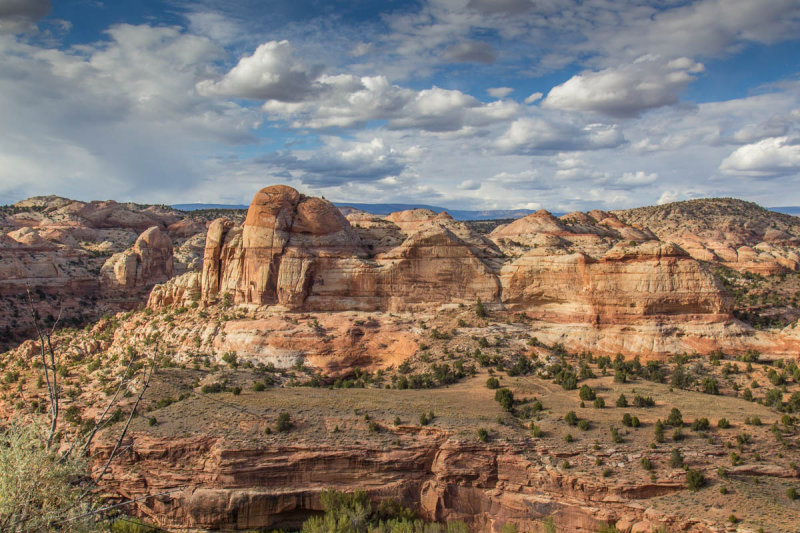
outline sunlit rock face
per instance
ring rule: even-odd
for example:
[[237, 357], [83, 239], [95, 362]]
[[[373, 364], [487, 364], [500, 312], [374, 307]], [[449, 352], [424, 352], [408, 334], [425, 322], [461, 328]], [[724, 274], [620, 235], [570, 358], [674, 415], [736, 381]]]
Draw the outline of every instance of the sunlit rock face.
[[101, 269], [101, 274], [105, 283], [112, 288], [131, 288], [148, 286], [160, 282], [165, 281], [173, 276], [173, 248], [170, 238], [155, 225], [143, 232], [137, 239], [132, 247], [122, 252], [115, 254], [107, 260]]
[[380, 254], [373, 254], [374, 247], [364, 243], [335, 205], [323, 199], [306, 197], [288, 186], [265, 187], [255, 195], [241, 229], [222, 219], [211, 222], [206, 242], [202, 281], [203, 300], [208, 303], [226, 293], [237, 303], [276, 304], [295, 309], [328, 311], [347, 310], [399, 310], [424, 305], [476, 300], [479, 296], [490, 301], [499, 299], [499, 282], [497, 277], [470, 248], [468, 244], [434, 218], [410, 230], [400, 244]]

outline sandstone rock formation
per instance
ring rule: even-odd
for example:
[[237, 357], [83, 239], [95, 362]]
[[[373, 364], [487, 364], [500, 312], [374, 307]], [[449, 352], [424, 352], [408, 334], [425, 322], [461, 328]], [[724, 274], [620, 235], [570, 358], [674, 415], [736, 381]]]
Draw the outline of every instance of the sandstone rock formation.
[[198, 272], [187, 272], [179, 276], [172, 278], [166, 282], [156, 285], [149, 294], [147, 305], [152, 308], [180, 307], [189, 305], [200, 300], [201, 292], [201, 274]]
[[[29, 333], [30, 321], [25, 318], [27, 307], [19, 304], [27, 300], [26, 289], [31, 288], [34, 306], [42, 317], [61, 315], [62, 325], [83, 325], [87, 319], [138, 305], [146, 300], [149, 287], [156, 282], [163, 281], [173, 274], [201, 269], [206, 220], [199, 217], [161, 206], [147, 206], [112, 202], [82, 202], [53, 196], [31, 198], [10, 206], [0, 206], [0, 293], [4, 297], [0, 302], [0, 327], [10, 333], [0, 338], [0, 349], [24, 338]], [[155, 271], [137, 270], [136, 262], [143, 258], [132, 250], [140, 233], [156, 226], [164, 237], [156, 248], [166, 250], [168, 240], [176, 250], [172, 273], [166, 268], [165, 258], [145, 257], [144, 263], [162, 264]], [[102, 266], [114, 254], [121, 254], [106, 269], [101, 275]], [[143, 244], [144, 256], [154, 249], [149, 243]]]
[[619, 244], [598, 259], [581, 252], [558, 254], [544, 247], [532, 249], [502, 269], [503, 301], [509, 309], [525, 311], [530, 315], [551, 321], [578, 322], [590, 323], [594, 325], [634, 323], [650, 317], [665, 319], [678, 317], [682, 321], [702, 319], [709, 321], [725, 321], [730, 315], [732, 303], [711, 273], [677, 246], [656, 241], [649, 241], [640, 245]]
[[[539, 531], [543, 519], [551, 516], [557, 531], [593, 533], [608, 522], [631, 526], [635, 531], [648, 532], [664, 524], [670, 524], [670, 530], [708, 531], [701, 517], [672, 516], [643, 506], [640, 500], [679, 491], [684, 485], [679, 481], [637, 483], [584, 479], [551, 466], [555, 461], [544, 449], [527, 456], [514, 445], [485, 445], [466, 442], [442, 431], [403, 427], [395, 431], [414, 438], [400, 449], [364, 444], [344, 447], [321, 442], [265, 447], [229, 445], [223, 439], [211, 437], [164, 439], [135, 434], [129, 442], [132, 451], [113, 463], [106, 488], [132, 499], [176, 488], [184, 488], [137, 505], [140, 513], [158, 523], [189, 530], [274, 528], [298, 529], [306, 517], [322, 510], [321, 491], [330, 488], [347, 491], [362, 489], [375, 499], [392, 498], [419, 510], [424, 518], [437, 521], [463, 520], [475, 531], [500, 531], [502, 524], [510, 521], [523, 531]], [[110, 445], [97, 447], [98, 461], [110, 452]]]
[[255, 196], [241, 230], [225, 220], [214, 221], [209, 228], [204, 258], [202, 293], [206, 303], [227, 292], [236, 303], [278, 304], [294, 309], [331, 311], [405, 309], [454, 302], [473, 302], [479, 297], [489, 301], [499, 299], [499, 283], [490, 269], [473, 251], [468, 243], [437, 221], [441, 219], [454, 223], [450, 217], [436, 216], [433, 223], [416, 223], [407, 236], [399, 226], [394, 233], [406, 236], [401, 244], [375, 256], [333, 204], [322, 199], [305, 197], [285, 185], [264, 188]]
[[153, 226], [142, 233], [131, 248], [122, 252], [115, 254], [107, 260], [101, 269], [101, 274], [105, 283], [112, 288], [122, 288], [129, 289], [145, 287], [171, 278], [173, 273], [173, 249], [170, 239], [157, 226]]
[[687, 201], [615, 212], [617, 216], [628, 224], [652, 230], [661, 240], [674, 242], [681, 246], [692, 256], [700, 260], [720, 263], [733, 269], [763, 274], [770, 274], [785, 270], [800, 270], [800, 218], [769, 211], [753, 203], [729, 198], [718, 198]]
[[284, 185], [265, 188], [256, 195], [241, 229], [222, 219], [212, 222], [207, 236], [202, 283], [202, 300], [210, 302], [222, 293], [230, 294], [234, 302], [283, 305], [290, 308], [320, 311], [410, 309], [422, 304], [473, 303], [477, 298], [540, 318], [560, 322], [587, 322], [595, 325], [629, 323], [649, 317], [700, 317], [706, 321], [725, 321], [730, 315], [730, 301], [709, 272], [677, 246], [661, 243], [651, 232], [627, 226], [614, 215], [600, 211], [556, 218], [543, 210], [496, 229], [487, 239], [445, 214], [421, 209], [394, 213], [383, 219], [354, 211], [348, 216], [359, 227], [355, 230], [333, 205], [321, 199], [307, 198]]

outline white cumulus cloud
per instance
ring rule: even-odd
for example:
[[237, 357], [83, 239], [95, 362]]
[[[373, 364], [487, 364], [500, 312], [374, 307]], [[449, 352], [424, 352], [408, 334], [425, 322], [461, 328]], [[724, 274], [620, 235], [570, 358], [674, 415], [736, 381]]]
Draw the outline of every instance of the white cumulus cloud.
[[542, 103], [547, 108], [584, 112], [594, 112], [621, 118], [637, 116], [647, 110], [677, 103], [679, 95], [703, 68], [702, 64], [683, 58], [673, 60], [666, 62], [659, 58], [645, 57], [631, 64], [616, 68], [611, 68], [596, 72], [589, 72], [574, 76], [564, 83], [553, 88]]
[[758, 142], [740, 147], [723, 160], [719, 168], [725, 174], [741, 175], [759, 178], [767, 178], [791, 174], [800, 173], [800, 138], [792, 138], [784, 136], [764, 139]]
[[513, 92], [513, 88], [507, 87], [496, 87], [487, 89], [487, 92], [491, 97], [500, 99], [504, 98]]
[[[321, 66], [308, 67], [295, 54], [289, 41], [272, 41], [259, 46], [253, 54], [242, 58], [236, 66], [218, 80], [206, 80], [198, 83], [198, 92], [209, 96], [246, 98], [264, 101], [262, 108], [274, 119], [290, 121], [292, 127], [321, 129], [335, 127], [347, 128], [361, 126], [371, 121], [385, 121], [389, 130], [412, 129], [439, 133], [462, 132], [474, 132], [476, 128], [512, 119], [519, 109], [516, 103], [504, 100], [483, 104], [472, 96], [458, 90], [435, 87], [418, 91], [393, 84], [384, 76], [359, 76], [351, 74], [323, 74]], [[508, 88], [498, 88], [502, 92]]]
[[514, 121], [506, 132], [497, 139], [496, 146], [501, 152], [521, 154], [532, 154], [576, 150], [593, 150], [617, 147], [625, 142], [624, 136], [618, 126], [598, 123], [583, 125], [535, 117], [526, 117]]
[[314, 90], [314, 82], [321, 72], [321, 66], [307, 67], [294, 56], [292, 47], [287, 40], [267, 42], [259, 46], [252, 55], [244, 57], [220, 80], [216, 82], [207, 80], [198, 83], [198, 89], [202, 94], [263, 100], [276, 100], [284, 102], [300, 102], [307, 98]]

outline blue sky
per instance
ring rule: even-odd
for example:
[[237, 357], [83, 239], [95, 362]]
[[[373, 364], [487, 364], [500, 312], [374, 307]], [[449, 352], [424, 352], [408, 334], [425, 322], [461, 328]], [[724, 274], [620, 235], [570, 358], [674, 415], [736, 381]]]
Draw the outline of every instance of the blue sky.
[[280, 182], [336, 201], [428, 203], [456, 208], [613, 209], [705, 196], [735, 196], [771, 206], [800, 204], [800, 0], [558, 0], [282, 1], [230, 0], [98, 1], [0, 0], [0, 203], [10, 203], [32, 195], [57, 194], [74, 198], [173, 203], [245, 203], [263, 186]]

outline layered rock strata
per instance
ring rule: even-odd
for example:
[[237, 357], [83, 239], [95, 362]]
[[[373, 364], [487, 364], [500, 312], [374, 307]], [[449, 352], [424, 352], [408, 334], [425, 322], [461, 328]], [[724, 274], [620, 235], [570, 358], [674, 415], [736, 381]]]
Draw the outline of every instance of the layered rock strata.
[[403, 310], [454, 303], [474, 303], [476, 299], [545, 320], [599, 324], [633, 323], [655, 317], [724, 322], [730, 317], [731, 302], [708, 270], [677, 246], [660, 242], [651, 232], [629, 227], [612, 214], [600, 211], [567, 215], [559, 220], [543, 210], [496, 229], [487, 239], [443, 213], [421, 210], [394, 213], [383, 219], [360, 213], [350, 213], [355, 230], [333, 205], [322, 199], [304, 197], [289, 187], [273, 185], [256, 194], [242, 228], [220, 218], [210, 225], [206, 242], [201, 290], [203, 302], [210, 303], [227, 293], [234, 302], [284, 306], [291, 309], [315, 311], [366, 310]]
[[208, 303], [227, 293], [235, 303], [276, 304], [292, 309], [327, 311], [360, 310], [400, 310], [451, 302], [473, 302], [478, 298], [490, 301], [500, 300], [499, 282], [488, 266], [471, 248], [470, 244], [455, 234], [444, 224], [431, 223], [406, 236], [402, 243], [379, 254], [373, 254], [334, 205], [322, 199], [305, 197], [285, 185], [262, 189], [255, 197], [242, 227], [238, 228], [223, 220], [216, 220], [210, 225], [205, 249], [202, 283], [202, 299]]
[[171, 278], [173, 274], [173, 247], [169, 238], [156, 225], [143, 232], [137, 239], [132, 247], [122, 252], [115, 254], [106, 261], [101, 269], [102, 280], [111, 288], [134, 289], [153, 285]]
[[[113, 462], [105, 489], [123, 497], [138, 500], [138, 511], [152, 521], [176, 529], [198, 530], [275, 529], [297, 529], [307, 517], [322, 511], [321, 491], [332, 488], [345, 491], [364, 490], [375, 499], [393, 498], [419, 511], [425, 519], [441, 521], [463, 520], [475, 531], [499, 531], [505, 523], [513, 524], [521, 531], [542, 531], [542, 521], [550, 516], [557, 531], [594, 532], [607, 523], [626, 524], [635, 531], [648, 531], [668, 523], [671, 530], [708, 531], [702, 520], [665, 515], [641, 504], [641, 500], [684, 489], [682, 481], [667, 479], [656, 482], [625, 482], [582, 478], [552, 466], [559, 460], [544, 449], [528, 454], [513, 445], [487, 445], [461, 441], [442, 431], [400, 427], [397, 431], [414, 439], [402, 448], [370, 445], [298, 444], [266, 447], [228, 446], [223, 439], [212, 437], [165, 439], [136, 434], [126, 442], [131, 451]], [[95, 449], [98, 462], [110, 451], [111, 444]], [[142, 502], [144, 495], [166, 493]]]

